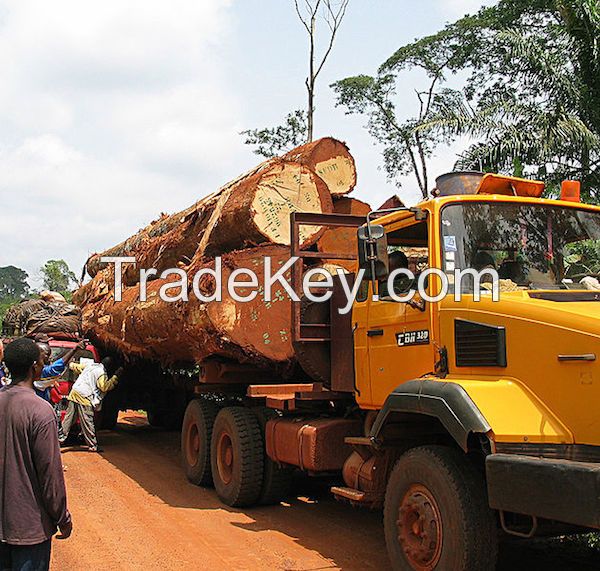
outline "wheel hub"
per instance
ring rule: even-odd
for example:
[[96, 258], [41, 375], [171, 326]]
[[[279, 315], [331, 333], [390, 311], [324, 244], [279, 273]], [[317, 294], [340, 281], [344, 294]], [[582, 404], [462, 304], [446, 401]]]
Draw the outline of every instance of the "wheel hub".
[[432, 494], [424, 485], [412, 485], [404, 496], [400, 505], [397, 523], [399, 543], [408, 561], [415, 570], [422, 571], [429, 571], [435, 568], [441, 556], [442, 540], [442, 522], [438, 506]]
[[187, 435], [186, 455], [187, 461], [190, 466], [194, 466], [198, 461], [199, 454], [200, 448], [200, 436], [197, 425], [193, 422], [189, 427]]
[[217, 465], [220, 477], [225, 484], [230, 484], [232, 477], [234, 460], [233, 447], [231, 437], [224, 431], [219, 437], [217, 445]]

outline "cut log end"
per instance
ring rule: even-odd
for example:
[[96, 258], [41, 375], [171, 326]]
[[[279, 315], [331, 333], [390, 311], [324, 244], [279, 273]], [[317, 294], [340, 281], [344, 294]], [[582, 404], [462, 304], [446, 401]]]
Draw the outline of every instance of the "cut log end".
[[[286, 165], [263, 177], [257, 189], [252, 205], [254, 224], [265, 237], [265, 242], [271, 242], [275, 244], [290, 245], [291, 241], [290, 224], [290, 213], [295, 212], [331, 212], [332, 208], [331, 200], [328, 195], [327, 191], [320, 182], [311, 172], [296, 165]], [[317, 226], [301, 226], [299, 232], [301, 245], [307, 245], [313, 243], [321, 232], [321, 228]]]
[[286, 159], [296, 161], [311, 168], [327, 185], [331, 194], [335, 196], [341, 196], [350, 193], [356, 185], [357, 177], [355, 162], [346, 145], [342, 142], [330, 137], [326, 137], [301, 146], [289, 152], [285, 157]]

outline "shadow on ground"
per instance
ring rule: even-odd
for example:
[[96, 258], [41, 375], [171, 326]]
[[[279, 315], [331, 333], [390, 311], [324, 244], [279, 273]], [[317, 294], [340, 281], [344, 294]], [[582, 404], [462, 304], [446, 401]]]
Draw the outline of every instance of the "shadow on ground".
[[[341, 569], [389, 569], [384, 540], [381, 513], [353, 508], [332, 499], [328, 492], [329, 482], [300, 478], [296, 483], [294, 497], [279, 505], [238, 510], [222, 505], [213, 490], [199, 488], [187, 482], [180, 465], [179, 450], [179, 433], [160, 430], [147, 425], [143, 416], [136, 414], [122, 415], [116, 432], [100, 432], [103, 457], [150, 493], [171, 506], [203, 510], [222, 510], [245, 514], [252, 522], [231, 524], [252, 531], [276, 530], [308, 549], [315, 551]], [[590, 571], [600, 569], [600, 547], [590, 545], [588, 539], [561, 539], [526, 541], [506, 541], [501, 544], [498, 571], [534, 571], [538, 569], [559, 569], [563, 571]]]

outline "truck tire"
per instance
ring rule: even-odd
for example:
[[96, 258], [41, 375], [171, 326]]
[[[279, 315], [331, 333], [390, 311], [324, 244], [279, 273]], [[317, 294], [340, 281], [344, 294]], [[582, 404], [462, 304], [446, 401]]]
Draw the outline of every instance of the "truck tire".
[[211, 464], [214, 484], [218, 496], [226, 505], [234, 507], [248, 506], [256, 503], [260, 497], [263, 480], [264, 452], [264, 445], [259, 422], [252, 410], [241, 407], [228, 407], [222, 409], [217, 416], [213, 430], [211, 449]]
[[183, 420], [188, 402], [186, 394], [184, 390], [179, 389], [172, 391], [168, 403], [168, 408], [164, 412], [162, 416], [162, 426], [167, 430], [179, 430], [182, 428]]
[[108, 409], [104, 409], [100, 411], [100, 415], [99, 428], [102, 430], [114, 430], [117, 424], [118, 418], [119, 408], [110, 408]]
[[262, 436], [265, 443], [264, 452], [264, 465], [263, 482], [261, 492], [258, 503], [262, 505], [271, 505], [278, 504], [288, 496], [292, 485], [293, 469], [291, 468], [282, 466], [269, 458], [266, 453], [265, 430], [266, 423], [271, 419], [279, 416], [274, 410], [265, 407], [254, 410], [260, 424]]
[[489, 508], [484, 478], [461, 451], [443, 446], [424, 446], [409, 450], [400, 457], [392, 470], [387, 487], [384, 508], [384, 528], [388, 552], [393, 568], [400, 571], [417, 570], [489, 571], [495, 569], [497, 550], [497, 530], [493, 511]]
[[184, 417], [181, 435], [181, 450], [185, 473], [188, 480], [195, 485], [204, 486], [212, 486], [210, 451], [212, 433], [215, 420], [220, 408], [213, 402], [202, 399], [193, 399], [188, 405]]
[[148, 424], [153, 427], [157, 427], [159, 428], [163, 426], [163, 418], [161, 412], [155, 409], [150, 409], [146, 411]]
[[119, 402], [118, 394], [114, 392], [109, 392], [102, 402], [102, 406], [98, 414], [96, 424], [100, 430], [114, 430], [116, 426], [118, 418], [120, 401]]

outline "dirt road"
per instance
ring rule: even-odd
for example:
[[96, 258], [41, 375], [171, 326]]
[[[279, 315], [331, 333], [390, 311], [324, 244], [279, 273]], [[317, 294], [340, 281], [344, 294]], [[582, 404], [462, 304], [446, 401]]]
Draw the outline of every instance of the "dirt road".
[[[217, 499], [214, 491], [195, 487], [187, 482], [179, 465], [179, 434], [150, 428], [142, 415], [127, 413], [121, 415], [118, 431], [99, 433], [104, 452], [99, 455], [75, 448], [65, 450], [63, 458], [75, 531], [69, 541], [54, 541], [53, 569], [62, 571], [129, 570], [288, 570], [302, 571], [331, 569], [360, 570], [370, 569], [389, 570], [383, 537], [380, 513], [354, 509], [330, 499], [325, 486], [317, 487], [309, 483], [302, 484], [301, 495], [279, 506], [238, 510], [225, 507]], [[541, 542], [525, 547], [517, 544], [502, 548], [500, 568], [509, 570], [548, 568], [555, 562], [563, 569], [594, 569], [600, 551]]]

